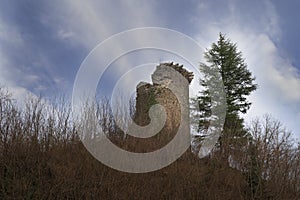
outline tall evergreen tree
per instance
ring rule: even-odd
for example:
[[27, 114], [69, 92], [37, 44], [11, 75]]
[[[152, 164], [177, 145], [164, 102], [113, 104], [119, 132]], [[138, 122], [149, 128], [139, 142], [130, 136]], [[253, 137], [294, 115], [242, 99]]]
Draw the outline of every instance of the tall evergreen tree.
[[214, 105], [211, 96], [211, 89], [207, 86], [214, 85], [216, 77], [212, 75], [211, 71], [217, 71], [220, 73], [224, 86], [224, 91], [226, 95], [227, 109], [224, 127], [221, 137], [220, 146], [223, 138], [230, 139], [245, 136], [246, 132], [243, 127], [243, 119], [238, 115], [241, 113], [246, 113], [251, 104], [246, 97], [256, 90], [257, 86], [254, 82], [255, 79], [247, 68], [247, 66], [241, 52], [237, 50], [237, 45], [233, 43], [220, 32], [218, 43], [213, 43], [210, 49], [205, 52], [204, 57], [206, 60], [207, 64], [203, 63], [200, 64], [200, 70], [204, 76], [200, 81], [200, 85], [205, 89], [200, 92], [200, 95], [193, 99], [193, 104], [197, 106], [199, 110], [197, 119], [198, 121], [198, 130], [205, 138], [205, 132], [209, 124], [212, 105]]

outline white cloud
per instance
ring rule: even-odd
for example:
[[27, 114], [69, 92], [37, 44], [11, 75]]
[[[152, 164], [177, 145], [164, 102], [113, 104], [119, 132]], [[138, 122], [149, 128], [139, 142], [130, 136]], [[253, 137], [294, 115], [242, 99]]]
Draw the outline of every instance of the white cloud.
[[[152, 6], [153, 3], [147, 2], [147, 3], [135, 0], [129, 1], [120, 1], [117, 3], [107, 0], [108, 1], [95, 1], [89, 0], [85, 1], [77, 0], [67, 0], [63, 1], [51, 2], [52, 7], [56, 5], [53, 9], [57, 14], [50, 17], [54, 18], [51, 21], [47, 15], [40, 21], [58, 30], [57, 34], [61, 39], [72, 38], [72, 42], [79, 43], [90, 50], [103, 40], [118, 32], [133, 28], [152, 25], [158, 21], [153, 13]], [[59, 21], [59, 23], [48, 24], [54, 21]]]
[[[19, 86], [17, 82], [18, 82], [20, 76], [19, 69], [15, 68], [10, 56], [7, 52], [3, 47], [5, 45], [0, 45], [0, 85], [1, 87], [5, 87], [12, 93], [13, 97], [14, 98], [20, 100], [20, 101], [25, 100], [25, 96], [29, 95], [33, 95], [30, 91], [23, 87]], [[0, 17], [0, 44], [3, 43], [7, 43], [12, 46], [16, 48], [22, 47], [24, 44], [22, 37], [18, 30], [12, 26], [7, 25], [9, 24], [4, 23], [2, 19]], [[25, 78], [26, 79], [30, 82], [36, 80], [38, 77], [34, 75], [30, 75]]]
[[263, 20], [263, 24], [265, 24], [265, 32], [266, 32], [271, 35], [277, 40], [281, 40], [280, 39], [282, 32], [280, 28], [279, 23], [280, 20], [275, 8], [275, 7], [270, 0], [267, 0], [263, 2], [265, 5], [265, 14]]
[[63, 30], [65, 29], [59, 29], [57, 34], [60, 39], [68, 39], [74, 37], [75, 33], [71, 31]]
[[19, 46], [23, 44], [23, 42], [22, 38], [20, 34], [16, 28], [17, 27], [11, 26], [10, 26], [6, 23], [0, 18], [0, 42], [3, 41], [9, 41], [11, 43], [16, 46]]

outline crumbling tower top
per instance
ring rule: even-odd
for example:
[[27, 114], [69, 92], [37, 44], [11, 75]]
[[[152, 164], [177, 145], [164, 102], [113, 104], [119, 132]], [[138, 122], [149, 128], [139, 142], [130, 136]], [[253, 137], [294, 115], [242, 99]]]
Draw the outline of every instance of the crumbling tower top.
[[178, 63], [174, 64], [173, 62], [170, 62], [166, 63], [162, 63], [159, 65], [164, 65], [170, 67], [171, 67], [180, 73], [187, 79], [190, 84], [191, 82], [192, 81], [194, 77], [193, 72], [188, 72], [184, 67], [183, 69], [183, 65], [179, 65]]

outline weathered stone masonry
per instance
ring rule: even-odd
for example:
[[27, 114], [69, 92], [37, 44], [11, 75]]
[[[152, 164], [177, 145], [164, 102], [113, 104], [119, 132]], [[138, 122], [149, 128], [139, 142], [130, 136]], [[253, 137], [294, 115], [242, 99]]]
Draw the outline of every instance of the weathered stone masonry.
[[[162, 70], [163, 67], [170, 67], [174, 69], [182, 75], [190, 84], [193, 78], [193, 73], [188, 71], [182, 67], [184, 66], [182, 65], [175, 64], [171, 63], [163, 63], [157, 66], [156, 71], [152, 75], [152, 80], [153, 84], [142, 82], [138, 84], [137, 88], [136, 107], [135, 122], [142, 126], [144, 126], [150, 123], [150, 120], [148, 112], [151, 106], [157, 103], [163, 105], [166, 111], [167, 117], [165, 126], [161, 132], [171, 134], [177, 130], [180, 124], [180, 115], [181, 117], [180, 107], [179, 103], [175, 95], [166, 86], [171, 81], [169, 75], [163, 74], [166, 70]], [[189, 89], [187, 85], [187, 88], [180, 88], [187, 91], [187, 95]]]

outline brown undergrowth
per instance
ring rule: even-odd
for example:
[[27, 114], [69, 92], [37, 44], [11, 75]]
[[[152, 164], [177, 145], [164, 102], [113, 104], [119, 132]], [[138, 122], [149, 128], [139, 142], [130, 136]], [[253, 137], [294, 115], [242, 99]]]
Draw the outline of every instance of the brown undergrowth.
[[[233, 168], [223, 156], [216, 152], [213, 156], [200, 159], [189, 150], [175, 162], [167, 167], [157, 171], [143, 174], [133, 174], [117, 171], [106, 166], [92, 157], [82, 144], [77, 135], [79, 128], [71, 119], [71, 114], [69, 106], [57, 104], [55, 109], [46, 106], [40, 99], [28, 101], [20, 110], [8, 93], [1, 90], [0, 101], [0, 199], [299, 199], [299, 168], [300, 161], [299, 150], [289, 140], [289, 136], [284, 132], [279, 132], [279, 125], [269, 120], [265, 123], [257, 121], [249, 130], [255, 136], [251, 147], [242, 152], [243, 156], [236, 156], [236, 162], [243, 164], [240, 168]], [[125, 138], [116, 134], [114, 127], [106, 127], [109, 132], [108, 136], [121, 147], [128, 147]], [[106, 123], [102, 122], [102, 127], [113, 123]]]

